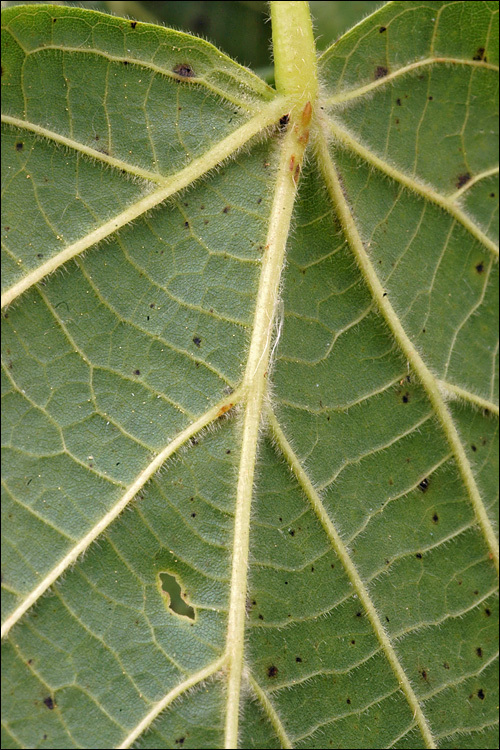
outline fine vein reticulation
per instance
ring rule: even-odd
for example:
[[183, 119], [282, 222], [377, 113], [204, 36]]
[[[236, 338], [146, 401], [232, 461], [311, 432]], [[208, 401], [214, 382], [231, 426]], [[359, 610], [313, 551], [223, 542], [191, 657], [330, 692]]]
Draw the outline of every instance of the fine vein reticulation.
[[[142, 715], [123, 734], [117, 747], [129, 748], [187, 694], [202, 685], [207, 692], [223, 683], [224, 748], [231, 749], [242, 745], [242, 705], [249, 701], [258, 708], [282, 748], [291, 748], [306, 740], [321, 742], [323, 728], [342, 721], [344, 707], [325, 717], [311, 717], [311, 726], [301, 732], [285, 714], [282, 695], [327, 674], [335, 677], [380, 658], [389, 667], [387, 680], [374, 701], [365, 695], [359, 706], [348, 709], [347, 717], [357, 710], [357, 716], [402, 695], [408, 713], [406, 726], [386, 742], [392, 747], [412, 732], [428, 748], [438, 747], [439, 740], [454, 733], [434, 730], [426, 702], [440, 697], [448, 687], [475, 678], [489, 667], [497, 656], [491, 653], [485, 662], [456, 679], [430, 685], [425, 664], [418, 670], [425, 686], [422, 688], [408, 667], [407, 656], [398, 641], [431, 625], [458, 619], [478, 609], [492, 592], [475, 592], [478, 600], [428, 621], [423, 616], [392, 631], [375, 588], [375, 579], [386, 574], [379, 570], [371, 576], [355, 547], [370, 525], [392, 506], [415, 495], [423, 497], [436, 475], [448, 476], [456, 468], [473, 515], [426, 549], [439, 549], [479, 527], [487, 551], [481, 564], [493, 561], [498, 571], [498, 542], [490, 519], [490, 508], [459, 428], [453, 402], [464, 404], [498, 417], [498, 407], [491, 387], [491, 398], [453, 382], [453, 374], [447, 373], [461, 327], [451, 338], [447, 363], [440, 377], [429, 367], [380, 279], [368, 242], [352, 205], [336, 157], [340, 164], [344, 154], [359, 160], [415, 198], [422, 199], [452, 220], [440, 263], [457, 224], [490, 255], [488, 260], [474, 260], [477, 274], [486, 274], [482, 292], [462, 327], [484, 302], [491, 269], [495, 267], [499, 249], [485, 226], [481, 226], [462, 205], [467, 192], [498, 174], [498, 167], [487, 167], [447, 196], [376, 153], [334, 116], [355, 100], [368, 98], [385, 87], [394, 86], [401, 78], [436, 66], [466, 66], [472, 69], [493, 71], [497, 68], [484, 59], [466, 60], [434, 53], [439, 24], [442, 21], [441, 11], [433, 19], [434, 26], [428, 58], [412, 61], [392, 74], [380, 64], [376, 79], [358, 86], [350, 85], [322, 99], [319, 97], [314, 44], [307, 2], [271, 3], [277, 94], [272, 97], [263, 85], [258, 111], [244, 96], [239, 97], [236, 87], [226, 100], [249, 113], [257, 112], [185, 167], [170, 175], [132, 165], [126, 159], [109, 155], [51, 128], [8, 114], [1, 120], [14, 133], [27, 132], [108, 168], [144, 181], [142, 194], [124, 209], [66, 246], [13, 284], [2, 294], [2, 308], [17, 302], [21, 307], [25, 294], [37, 290], [53, 320], [59, 321], [57, 309], [48, 301], [43, 286], [48, 275], [174, 197], [183, 202], [182, 191], [255, 143], [255, 136], [267, 136], [281, 118], [282, 131], [274, 166], [268, 228], [258, 267], [259, 273], [253, 318], [249, 325], [249, 343], [241, 382], [228, 387], [234, 381], [199, 358], [196, 362], [183, 343], [171, 348], [173, 355], [187, 356], [197, 367], [226, 383], [226, 395], [192, 418], [152, 455], [128, 484], [114, 482], [121, 495], [23, 599], [1, 626], [3, 638], [52, 585], [56, 583], [111, 525], [168, 460], [178, 456], [182, 462], [182, 447], [196, 445], [208, 429], [237, 413], [239, 454], [234, 512], [227, 512], [231, 522], [230, 572], [213, 571], [214, 590], [221, 580], [229, 590], [228, 600], [211, 608], [228, 618], [223, 645], [209, 648], [218, 655], [200, 669], [179, 666], [181, 662], [171, 659], [178, 672], [174, 688], [144, 702]], [[289, 577], [295, 571], [314, 570], [327, 555], [333, 553], [350, 585], [320, 613], [322, 620], [357, 599], [362, 610], [355, 613], [360, 622], [362, 613], [370, 625], [363, 638], [372, 638], [368, 651], [343, 669], [325, 666], [275, 685], [281, 665], [265, 663], [265, 670], [257, 674], [247, 655], [253, 648], [249, 632], [268, 629], [272, 640], [275, 627], [281, 639], [296, 621], [279, 620], [268, 622], [262, 613], [253, 617], [264, 593], [248, 574], [252, 565], [278, 569], [277, 563], [252, 558], [251, 523], [256, 494], [264, 491], [259, 487], [259, 450], [267, 438], [287, 466], [295, 483], [287, 492], [291, 494], [299, 489], [304, 508], [286, 521], [281, 516], [277, 536], [294, 536], [296, 527], [311, 512], [312, 523], [319, 524], [322, 539], [326, 540], [325, 550], [314, 549], [311, 558], [280, 562]], [[315, 265], [289, 257], [290, 276], [282, 282], [287, 245], [294, 240], [292, 230], [298, 188], [308, 160], [313, 163], [326, 188], [320, 200], [327, 201], [325, 214], [308, 222], [297, 219], [298, 232], [320, 221], [332, 221], [343, 233], [338, 249], [324, 248], [315, 264], [327, 263], [344, 249], [356, 260], [369, 300], [360, 294], [359, 308], [351, 320], [315, 327], [317, 310], [282, 310], [277, 339], [286, 331], [281, 363], [302, 368], [305, 378], [312, 365], [323, 365], [366, 322], [379, 315], [392, 335], [392, 347], [407, 363], [407, 369], [383, 374], [379, 385], [337, 407], [315, 400], [314, 407], [303, 399], [302, 385], [297, 381], [296, 401], [277, 388], [275, 397], [268, 383], [276, 365], [276, 380], [279, 386], [279, 364], [271, 362], [282, 341], [276, 341], [275, 317], [282, 293], [297, 268], [297, 279]], [[287, 434], [286, 417], [300, 410], [319, 424], [321, 418], [337, 420], [340, 431], [349, 429], [346, 419], [350, 411], [368, 409], [373, 402], [400, 390], [402, 404], [413, 399], [409, 392], [416, 382], [423, 395], [424, 410], [416, 415], [390, 439], [383, 436], [372, 441], [366, 450], [340, 458], [329, 456], [332, 466], [322, 478], [307, 468], [309, 458], [321, 443], [320, 427], [310, 427], [311, 445], [297, 450]], [[349, 493], [350, 472], [356, 466], [366, 466], [375, 455], [398, 450], [421, 432], [438, 427], [444, 437], [428, 476], [416, 470], [407, 485], [395, 489], [380, 507], [359, 516], [356, 495]], [[315, 355], [287, 354], [286, 324], [309, 326], [317, 333], [318, 349]], [[335, 488], [346, 486], [346, 497], [352, 500], [353, 524], [349, 530], [336, 521]], [[70, 333], [70, 325], [58, 321], [58, 330], [92, 370], [92, 377], [112, 377], [92, 366], [79, 347], [76, 330]], [[131, 57], [135, 66], [176, 79], [182, 75]], [[195, 85], [224, 98], [223, 85], [201, 76]], [[104, 308], [105, 294], [88, 270], [81, 275]], [[7, 364], [3, 365], [6, 379], [15, 395], [28, 398]], [[161, 398], [161, 387], [147, 389], [135, 381], [132, 398], [141, 387], [142, 406], [147, 398]], [[16, 639], [16, 630], [10, 635], [17, 654], [29, 664], [36, 679], [43, 681]], [[60, 429], [61, 453], [77, 461], [76, 452]], [[170, 406], [185, 416], [180, 389], [170, 399]], [[112, 63], [123, 63], [120, 55], [102, 53], [92, 47], [92, 53]], [[233, 310], [217, 319], [244, 328]], [[404, 564], [410, 556], [408, 549], [385, 564]], [[133, 252], [120, 239], [123, 255], [133, 265]], [[192, 313], [204, 315], [203, 301], [192, 303]], [[126, 439], [133, 434], [117, 420], [114, 424]], [[271, 522], [256, 516], [256, 526], [270, 529]], [[182, 300], [183, 289], [170, 292], [170, 299]], [[201, 559], [192, 568], [202, 578], [204, 574]], [[346, 291], [338, 286], [321, 303]], [[382, 347], [373, 356], [373, 362], [388, 354]], [[201, 348], [202, 338], [194, 335], [192, 342], [196, 350]], [[391, 26], [378, 24], [377, 34], [386, 34]], [[95, 403], [95, 410], [107, 420], [109, 413]], [[55, 45], [37, 48], [30, 53], [58, 49]], [[314, 628], [317, 616], [303, 613]], [[476, 438], [470, 437], [471, 451], [477, 453]], [[54, 708], [53, 698], [44, 698], [45, 707]], [[199, 604], [198, 611], [210, 611], [211, 604]], [[321, 639], [313, 643], [313, 650], [322, 651]], [[340, 77], [348, 74], [348, 54]], [[304, 447], [310, 434], [296, 438]], [[475, 647], [477, 658], [483, 659], [482, 646]], [[302, 655], [294, 656], [295, 666], [303, 664]], [[169, 569], [162, 557], [157, 569]], [[28, 403], [34, 412], [39, 408], [33, 399]], [[137, 441], [143, 449], [149, 448], [147, 440]], [[484, 692], [478, 688], [477, 699], [483, 702]], [[138, 379], [142, 375], [138, 367], [132, 374]], [[448, 477], [454, 494], [460, 491]], [[436, 509], [432, 522], [438, 524], [439, 515]], [[110, 303], [106, 315], [116, 313]], [[15, 730], [7, 725], [7, 731], [15, 738]], [[47, 420], [58, 431], [56, 419]], [[419, 560], [423, 557], [420, 551], [411, 555]], [[345, 286], [350, 291], [356, 286], [350, 282]], [[148, 304], [151, 311], [157, 309], [154, 302]]]

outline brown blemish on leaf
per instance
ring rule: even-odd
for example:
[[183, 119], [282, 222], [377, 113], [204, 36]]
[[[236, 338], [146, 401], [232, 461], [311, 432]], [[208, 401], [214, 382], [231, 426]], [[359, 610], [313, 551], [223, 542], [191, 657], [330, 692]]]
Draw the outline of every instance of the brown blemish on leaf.
[[383, 26], [382, 25], [379, 29], [379, 33], [384, 33], [387, 29], [387, 27]]
[[475, 61], [482, 61], [487, 62], [487, 58], [485, 54], [485, 48], [483, 47], [479, 47], [476, 51], [472, 58]]
[[49, 710], [53, 710], [54, 709], [56, 704], [54, 702], [52, 698], [52, 697], [49, 696], [45, 698], [44, 697], [43, 702], [45, 705]]
[[479, 274], [483, 273], [484, 269], [484, 264], [481, 262], [479, 262], [475, 267], [476, 272]]
[[471, 177], [470, 173], [467, 172], [462, 174], [458, 175], [456, 183], [456, 187], [459, 188], [463, 187], [466, 184], [470, 181]]
[[228, 403], [230, 404], [223, 405], [219, 410], [217, 413], [216, 418], [220, 418], [222, 416], [231, 409], [234, 405], [233, 403]]
[[375, 79], [379, 79], [384, 77], [388, 75], [388, 70], [389, 69], [384, 66], [379, 66], [375, 69], [375, 73], [374, 75]]
[[134, 29], [136, 28], [138, 22], [136, 21], [131, 21], [130, 24], [131, 28]]
[[20, 141], [18, 142], [16, 142], [15, 147], [16, 151], [22, 151], [24, 147], [24, 143]]
[[309, 124], [311, 120], [312, 114], [312, 106], [309, 100], [305, 105], [301, 115], [301, 124], [303, 128], [306, 128]]
[[294, 171], [293, 178], [296, 185], [298, 182], [299, 177], [300, 173], [300, 164], [297, 164]]
[[192, 67], [189, 63], [180, 63], [173, 67], [173, 72], [182, 78], [192, 78], [196, 77], [196, 73]]
[[200, 338], [195, 336], [192, 340], [195, 345], [199, 348], [201, 345], [201, 340]]
[[225, 206], [222, 212], [225, 214], [229, 213], [231, 207], [229, 206]]
[[290, 156], [289, 167], [290, 172], [293, 172], [295, 167], [295, 155], [292, 154], [291, 158]]
[[278, 669], [275, 665], [271, 665], [270, 667], [269, 665], [267, 672], [268, 676], [272, 678], [276, 677], [278, 673]]

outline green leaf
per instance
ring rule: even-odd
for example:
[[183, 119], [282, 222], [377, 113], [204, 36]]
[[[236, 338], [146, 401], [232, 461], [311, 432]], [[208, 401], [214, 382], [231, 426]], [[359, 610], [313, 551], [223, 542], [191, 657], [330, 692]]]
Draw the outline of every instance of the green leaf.
[[17, 6], [2, 12], [3, 237], [3, 584], [4, 748], [37, 747], [142, 748], [497, 747], [497, 490], [498, 130], [495, 116], [498, 64], [497, 2], [389, 2], [322, 53], [315, 71], [313, 36], [306, 2], [272, 4], [276, 90], [202, 40], [161, 27], [61, 5]]

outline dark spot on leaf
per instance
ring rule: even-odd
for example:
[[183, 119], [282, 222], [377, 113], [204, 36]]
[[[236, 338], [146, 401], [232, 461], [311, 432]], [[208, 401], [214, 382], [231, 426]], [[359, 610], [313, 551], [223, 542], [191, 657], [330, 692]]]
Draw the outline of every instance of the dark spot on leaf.
[[223, 213], [228, 214], [230, 210], [230, 206], [225, 206], [223, 210]]
[[496, 197], [496, 194], [493, 192], [491, 192], [489, 197], [494, 198]]
[[483, 652], [481, 647], [477, 647], [476, 649], [476, 653], [479, 658], [482, 658], [483, 656]]
[[466, 184], [470, 181], [471, 177], [470, 173], [466, 172], [459, 175], [458, 175], [456, 183], [456, 187], [459, 188], [463, 187]]
[[187, 63], [179, 63], [173, 68], [173, 72], [180, 76], [184, 78], [190, 78], [195, 77], [195, 73], [191, 65]]
[[348, 698], [346, 699], [346, 703], [350, 705], [351, 704], [351, 700], [352, 699]]
[[226, 452], [226, 454], [231, 454], [231, 449], [228, 449], [224, 452]]
[[24, 143], [20, 141], [18, 142], [16, 142], [15, 147], [17, 151], [22, 151], [24, 147]]
[[439, 521], [439, 517], [437, 513], [435, 512], [432, 517], [432, 521], [435, 523], [437, 523]]
[[278, 669], [276, 666], [272, 665], [268, 667], [267, 672], [268, 676], [272, 678], [276, 677], [278, 673]]
[[258, 619], [263, 620], [264, 618], [262, 614], [259, 614], [258, 617]]
[[480, 688], [477, 693], [478, 697], [480, 700], [484, 700], [485, 696], [484, 690]]
[[422, 333], [426, 333], [426, 329], [424, 327], [422, 330]]
[[385, 618], [386, 622], [390, 622], [390, 620], [388, 616], [385, 616]]
[[295, 534], [295, 530], [291, 529], [289, 530], [289, 534], [293, 537]]
[[200, 338], [195, 336], [193, 339], [192, 338], [194, 344], [199, 348], [201, 345], [201, 340]]
[[186, 228], [190, 228], [188, 227], [190, 226], [188, 221], [185, 221], [184, 223], [184, 227]]
[[350, 641], [351, 645], [355, 645], [356, 642], [355, 639], [353, 639]]
[[196, 512], [192, 512], [194, 513], [191, 513], [191, 517], [193, 518], [196, 517]]
[[27, 662], [28, 665], [31, 665], [33, 663], [33, 659], [28, 659]]
[[485, 608], [485, 610], [484, 611], [486, 616], [489, 617], [491, 616], [491, 610], [489, 608]]
[[429, 486], [429, 480], [428, 478], [424, 478], [419, 484], [418, 486], [419, 488], [422, 492], [426, 492]]
[[356, 613], [356, 617], [362, 617], [363, 613], [361, 611], [357, 611]]
[[379, 79], [385, 77], [388, 73], [388, 69], [384, 66], [378, 66], [375, 70], [375, 79]]
[[56, 23], [58, 19], [56, 18], [52, 18], [52, 22], [55, 23]]
[[45, 698], [44, 697], [43, 702], [45, 705], [49, 710], [53, 710], [55, 708], [55, 704], [52, 698], [52, 697], [49, 696]]
[[475, 452], [477, 451], [477, 446], [473, 444], [471, 446], [472, 451]]
[[416, 553], [416, 555], [415, 555], [417, 559], [422, 559], [422, 557], [423, 557], [421, 553]]
[[124, 60], [123, 62], [122, 60], [123, 65], [128, 65], [129, 63], [128, 61]]
[[383, 26], [382, 25], [379, 29], [379, 33], [384, 33], [387, 29], [387, 27]]
[[425, 669], [424, 669], [419, 670], [419, 671], [421, 675], [424, 680], [424, 681], [428, 681], [428, 677], [427, 673]]
[[175, 739], [175, 744], [182, 745], [185, 741], [185, 737], [182, 737]]
[[396, 103], [398, 106], [402, 106], [402, 103], [400, 98], [397, 98]]
[[284, 130], [288, 124], [289, 120], [289, 116], [290, 115], [286, 114], [280, 118], [279, 122], [279, 126], [280, 130]]
[[141, 374], [139, 369], [135, 369], [137, 370], [134, 370], [133, 374], [137, 376], [139, 376]]
[[311, 572], [314, 572], [315, 569], [314, 566], [311, 566]]
[[384, 292], [382, 296], [385, 297], [387, 296], [387, 292]]
[[483, 273], [484, 269], [484, 264], [481, 262], [475, 266], [476, 271], [480, 274]]
[[477, 596], [479, 593], [479, 592], [477, 589], [473, 591], [473, 594]]
[[37, 253], [37, 258], [41, 259], [42, 257], [43, 259], [43, 254], [41, 253]]
[[134, 29], [136, 28], [137, 22], [138, 21], [131, 21], [130, 24], [131, 28]]
[[262, 202], [262, 198], [260, 198], [257, 200], [257, 204], [260, 205]]
[[450, 669], [450, 665], [446, 662], [444, 662], [443, 665], [444, 669], [448, 670]]
[[485, 55], [485, 48], [483, 47], [479, 47], [476, 51], [472, 58], [475, 61], [487, 61], [487, 59]]
[[296, 657], [295, 660], [297, 663], [301, 663], [302, 662], [302, 658], [300, 657]]
[[406, 392], [402, 397], [403, 404], [404, 403], [408, 403], [410, 399], [410, 396], [408, 392]]

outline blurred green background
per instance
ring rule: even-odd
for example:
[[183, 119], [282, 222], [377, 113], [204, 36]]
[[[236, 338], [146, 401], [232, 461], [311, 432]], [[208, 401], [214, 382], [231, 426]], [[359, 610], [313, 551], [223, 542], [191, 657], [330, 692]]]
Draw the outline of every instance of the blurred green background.
[[[89, 8], [152, 23], [160, 23], [204, 37], [242, 64], [251, 68], [269, 82], [273, 80], [271, 53], [271, 27], [268, 17], [268, 3], [260, 0], [212, 0], [172, 1], [104, 0], [96, 1], [88, 0], [81, 2], [56, 3]], [[318, 50], [325, 49], [345, 31], [385, 2], [377, 1], [347, 1], [312, 0], [310, 4], [314, 22]], [[12, 5], [29, 4], [34, 2], [1, 2], [2, 8]]]

